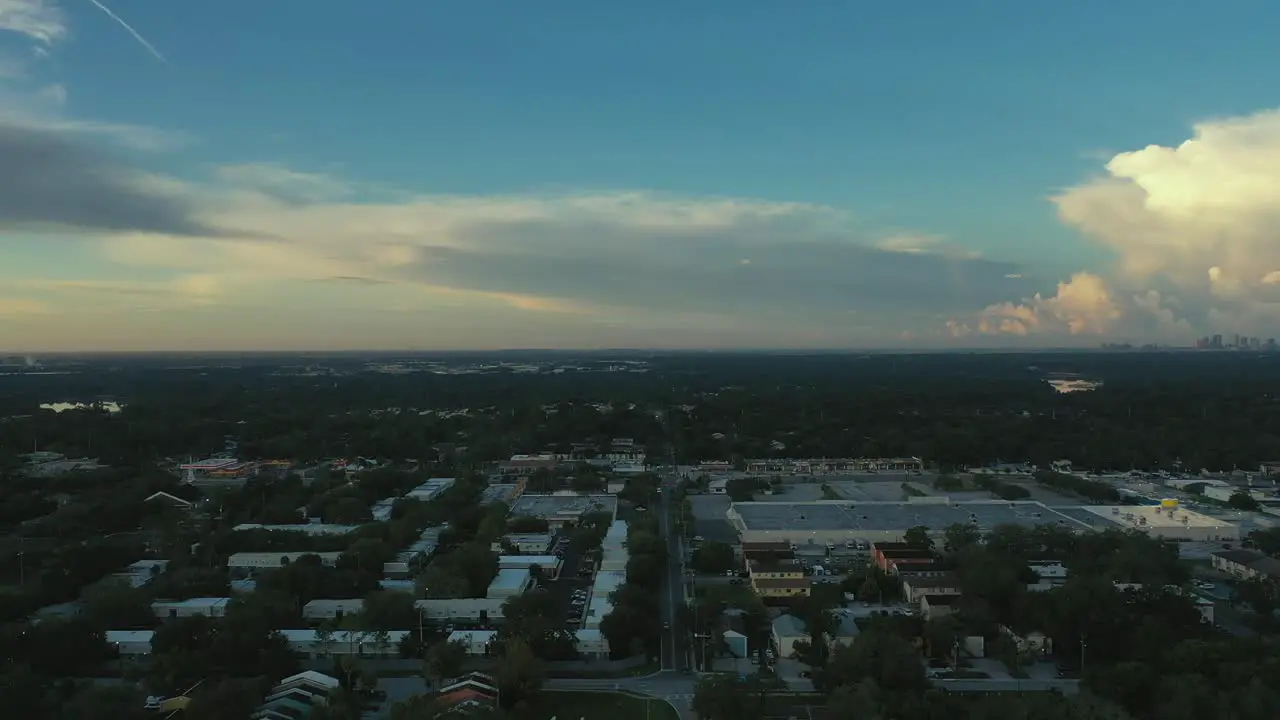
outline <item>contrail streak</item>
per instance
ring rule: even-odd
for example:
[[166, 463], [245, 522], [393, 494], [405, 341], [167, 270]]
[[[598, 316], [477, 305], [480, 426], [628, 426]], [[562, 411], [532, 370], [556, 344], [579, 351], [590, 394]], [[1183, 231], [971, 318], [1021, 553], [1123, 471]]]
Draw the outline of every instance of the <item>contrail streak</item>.
[[168, 64], [168, 60], [149, 42], [138, 32], [131, 26], [117, 15], [110, 9], [98, 0], [87, 0], [93, 5], [99, 9], [123, 28], [130, 34], [151, 54], [157, 59], [163, 63]]

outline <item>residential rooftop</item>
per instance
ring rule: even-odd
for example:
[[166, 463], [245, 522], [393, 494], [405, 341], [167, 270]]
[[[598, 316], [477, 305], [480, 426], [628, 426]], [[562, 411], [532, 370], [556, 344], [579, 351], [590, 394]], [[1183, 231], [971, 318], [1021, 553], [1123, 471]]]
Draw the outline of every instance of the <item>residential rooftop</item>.
[[732, 503], [729, 512], [731, 520], [736, 516], [747, 531], [854, 532], [895, 532], [918, 526], [941, 530], [953, 524], [975, 521], [980, 528], [987, 529], [1006, 524], [1029, 526], [1060, 524], [1076, 530], [1091, 529], [1087, 524], [1035, 501], [909, 502], [873, 502], [818, 501], [814, 502], [750, 502]]

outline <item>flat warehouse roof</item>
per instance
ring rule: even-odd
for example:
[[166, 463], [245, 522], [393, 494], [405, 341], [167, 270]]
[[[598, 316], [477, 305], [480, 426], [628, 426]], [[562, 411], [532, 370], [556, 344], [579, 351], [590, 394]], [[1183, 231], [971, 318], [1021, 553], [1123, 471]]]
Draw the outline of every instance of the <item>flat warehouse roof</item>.
[[1168, 528], [1172, 527], [1231, 528], [1236, 527], [1233, 523], [1196, 512], [1176, 507], [1172, 511], [1156, 506], [1092, 506], [1083, 509], [1125, 527], [1141, 529], [1145, 527]]
[[1037, 502], [988, 501], [955, 503], [818, 501], [802, 503], [762, 502], [732, 503], [729, 514], [736, 514], [748, 531], [855, 532], [884, 532], [901, 531], [918, 525], [940, 530], [952, 524], [969, 522], [974, 515], [979, 526], [988, 527], [1004, 524], [1033, 525], [1062, 524], [1077, 530], [1090, 528], [1086, 524]]
[[597, 512], [615, 513], [617, 505], [617, 497], [609, 495], [536, 495], [524, 494], [515, 500], [510, 512], [511, 516], [527, 516], [547, 518], [559, 516], [577, 516]]

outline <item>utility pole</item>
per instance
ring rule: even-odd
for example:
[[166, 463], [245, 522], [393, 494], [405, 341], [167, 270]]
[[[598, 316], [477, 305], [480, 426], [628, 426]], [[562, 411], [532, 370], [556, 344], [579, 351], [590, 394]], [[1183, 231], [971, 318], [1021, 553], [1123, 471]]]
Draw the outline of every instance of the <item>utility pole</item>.
[[1081, 658], [1081, 665], [1080, 669], [1082, 677], [1084, 675], [1085, 667], [1085, 657], [1087, 646], [1087, 637], [1083, 633], [1080, 640]]

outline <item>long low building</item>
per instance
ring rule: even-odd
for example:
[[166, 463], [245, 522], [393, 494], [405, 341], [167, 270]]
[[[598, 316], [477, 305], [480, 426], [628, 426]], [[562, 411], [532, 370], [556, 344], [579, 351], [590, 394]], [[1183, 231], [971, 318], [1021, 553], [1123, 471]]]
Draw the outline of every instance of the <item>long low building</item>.
[[590, 600], [583, 615], [583, 623], [585, 628], [590, 629], [598, 628], [605, 617], [613, 612], [612, 593], [625, 583], [625, 571], [604, 570], [597, 573], [594, 579], [590, 593]]
[[486, 624], [501, 622], [504, 618], [503, 609], [506, 598], [455, 598], [451, 599], [431, 599], [417, 600], [415, 604], [425, 620], [440, 621], [476, 622]]
[[798, 546], [809, 545], [842, 544], [851, 541], [894, 542], [903, 540], [908, 529], [922, 525], [939, 534], [949, 525], [971, 523], [985, 532], [1003, 523], [1027, 526], [1058, 525], [1080, 531], [1094, 529], [1090, 524], [1036, 502], [1028, 501], [988, 501], [950, 502], [945, 498], [930, 497], [908, 502], [859, 502], [837, 501], [793, 502], [741, 502], [732, 504], [727, 513], [728, 521], [740, 532], [742, 542], [784, 541]]
[[157, 618], [161, 619], [182, 618], [198, 616], [217, 617], [225, 616], [231, 599], [227, 597], [206, 597], [204, 598], [192, 598], [184, 600], [164, 600], [153, 602], [151, 607]]
[[555, 540], [555, 536], [550, 533], [512, 533], [504, 536], [503, 540], [518, 552], [524, 554], [543, 555], [550, 551]]
[[596, 513], [607, 513], [615, 517], [618, 504], [617, 497], [608, 494], [584, 495], [574, 493], [543, 495], [535, 495], [526, 493], [517, 498], [512, 504], [510, 513], [511, 517], [533, 517], [545, 519], [552, 528], [579, 523], [584, 516]]
[[306, 555], [317, 555], [324, 565], [334, 565], [340, 556], [341, 552], [243, 552], [231, 555], [228, 559], [228, 570], [249, 570], [278, 569]]
[[303, 619], [316, 621], [333, 619], [338, 620], [351, 615], [356, 615], [363, 611], [363, 599], [317, 599], [310, 601], [303, 606], [302, 615]]
[[552, 579], [558, 577], [561, 569], [562, 562], [560, 558], [554, 555], [503, 555], [498, 558], [500, 570], [529, 570], [535, 566], [539, 567], [543, 578]]
[[500, 569], [489, 586], [486, 595], [489, 599], [500, 599], [504, 600], [520, 595], [529, 590], [533, 583], [533, 579], [528, 567], [522, 568], [510, 568]]
[[360, 528], [358, 525], [345, 525], [318, 523], [272, 525], [255, 523], [244, 523], [234, 526], [232, 531], [239, 532], [260, 531], [283, 532], [294, 532], [314, 536], [341, 536], [349, 534]]
[[114, 630], [103, 633], [105, 640], [109, 647], [113, 647], [120, 656], [131, 656], [150, 655], [152, 650], [152, 641], [154, 637], [154, 631], [148, 630]]
[[[468, 655], [481, 656], [489, 654], [492, 649], [492, 644], [497, 635], [497, 631], [486, 631], [464, 630], [451, 633], [448, 639], [449, 643], [457, 642], [466, 645]], [[574, 632], [577, 650], [584, 656], [591, 658], [606, 658], [609, 654], [609, 644], [607, 638], [597, 629], [581, 629]]]
[[309, 658], [318, 658], [345, 655], [364, 657], [398, 657], [400, 644], [413, 630], [397, 630], [387, 631], [383, 634], [359, 631], [336, 630], [326, 634], [314, 629], [289, 629], [279, 631], [288, 643], [291, 650], [297, 655]]

